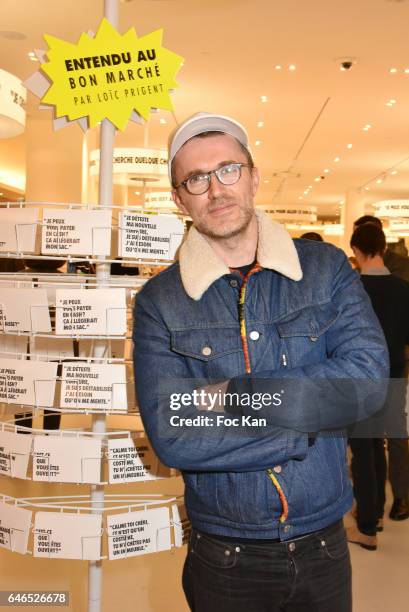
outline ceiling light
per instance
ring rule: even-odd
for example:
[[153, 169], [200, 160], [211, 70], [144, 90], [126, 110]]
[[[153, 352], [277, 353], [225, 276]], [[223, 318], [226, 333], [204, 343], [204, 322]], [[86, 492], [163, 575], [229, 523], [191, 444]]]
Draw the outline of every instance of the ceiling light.
[[39, 60], [35, 57], [31, 56], [28, 58], [32, 61], [36, 62]]
[[371, 189], [368, 187], [363, 188], [367, 191], [368, 191]]
[[308, 195], [309, 191], [308, 193], [308, 190], [305, 190], [304, 193], [304, 195]]
[[409, 68], [405, 68], [404, 71], [404, 73], [409, 74]]
[[257, 124], [258, 129], [259, 128], [262, 128], [264, 126], [264, 122], [263, 121], [259, 121]]
[[353, 145], [351, 144], [347, 144], [347, 149], [352, 149]]
[[363, 128], [364, 131], [368, 131], [372, 127], [371, 124], [366, 124]]
[[296, 70], [296, 66], [294, 64], [290, 64], [288, 68], [290, 72], [291, 71], [295, 71]]
[[391, 107], [394, 105], [390, 102], [388, 102], [387, 101], [386, 106]]
[[310, 185], [309, 184], [308, 189], [312, 189], [312, 187], [314, 186]]
[[335, 162], [339, 162], [340, 161], [340, 157], [335, 157], [333, 161]]
[[330, 169], [326, 168], [325, 170], [324, 168], [324, 173], [329, 173], [330, 171]]
[[392, 170], [391, 173], [391, 175], [395, 175], [399, 172], [396, 170]]
[[280, 65], [275, 65], [275, 70], [281, 70], [282, 68], [282, 66]]
[[391, 68], [390, 71], [390, 73], [397, 73], [397, 68]]
[[316, 182], [318, 182], [322, 179], [320, 177], [316, 177], [314, 180]]
[[267, 180], [266, 178], [264, 181], [265, 184], [268, 184], [269, 182], [268, 178]]
[[135, 191], [134, 194], [136, 195], [140, 195], [140, 191]]
[[30, 52], [28, 52], [28, 56], [31, 57], [35, 57], [35, 53], [32, 51]]
[[263, 95], [260, 98], [260, 99], [262, 103], [266, 103], [268, 100], [267, 96]]
[[167, 123], [166, 119], [162, 118], [160, 120], [160, 124], [167, 124]]
[[391, 99], [389, 100], [391, 104], [395, 104], [396, 102], [396, 100], [395, 99]]
[[345, 204], [345, 200], [342, 200], [338, 203], [341, 205]]
[[304, 198], [301, 196], [299, 196], [298, 199], [301, 200]]
[[258, 146], [262, 143], [261, 142], [260, 140], [256, 140], [255, 143], [256, 146]]
[[381, 184], [383, 181], [383, 179], [381, 178], [377, 179], [376, 182], [377, 184]]

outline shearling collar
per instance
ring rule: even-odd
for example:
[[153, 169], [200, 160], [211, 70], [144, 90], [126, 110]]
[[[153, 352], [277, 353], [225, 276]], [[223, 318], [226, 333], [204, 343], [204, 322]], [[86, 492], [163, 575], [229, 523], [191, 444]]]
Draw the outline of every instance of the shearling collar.
[[[199, 300], [210, 285], [222, 276], [230, 273], [229, 267], [216, 254], [203, 235], [192, 226], [185, 241], [180, 248], [179, 259], [182, 282], [186, 292], [193, 300]], [[258, 236], [257, 261], [262, 267], [277, 271], [295, 281], [301, 280], [302, 272], [297, 252], [292, 239], [283, 226], [271, 220], [266, 213], [260, 210], [255, 210], [258, 222]]]

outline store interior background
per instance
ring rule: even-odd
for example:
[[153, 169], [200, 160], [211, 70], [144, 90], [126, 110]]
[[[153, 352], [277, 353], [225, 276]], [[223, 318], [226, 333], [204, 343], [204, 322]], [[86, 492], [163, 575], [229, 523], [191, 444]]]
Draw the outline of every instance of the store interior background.
[[[161, 111], [152, 115], [146, 127], [131, 123], [115, 137], [115, 147], [166, 148], [168, 133], [194, 111], [211, 111], [233, 116], [247, 127], [256, 164], [260, 168], [262, 180], [256, 203], [264, 208], [296, 208], [302, 205], [317, 206], [318, 223], [345, 224], [345, 234], [323, 237], [348, 251], [353, 220], [364, 213], [374, 214], [373, 204], [381, 200], [406, 199], [409, 195], [409, 61], [408, 44], [409, 0], [284, 0], [208, 0], [204, 3], [190, 0], [124, 0], [119, 7], [119, 32], [135, 27], [138, 37], [164, 27], [163, 45], [186, 59], [177, 79], [180, 86], [173, 95], [174, 113]], [[88, 153], [99, 146], [98, 128], [84, 134], [76, 124], [53, 132], [51, 111], [39, 110], [39, 100], [28, 92], [26, 130], [18, 137], [0, 140], [0, 201], [75, 202], [95, 202], [95, 186], [88, 174]], [[29, 58], [34, 49], [46, 49], [44, 33], [76, 43], [82, 31], [96, 31], [103, 15], [103, 0], [70, 1], [64, 0], [2, 0], [0, 7], [0, 67], [24, 80], [39, 68], [39, 63]], [[187, 609], [180, 586], [184, 550], [104, 564], [104, 610], [155, 612], [166, 608], [180, 612]], [[397, 612], [406, 610], [409, 539], [408, 525], [388, 523], [377, 554], [353, 549], [356, 612], [384, 610], [386, 602]], [[0, 550], [0, 588], [48, 589], [53, 588], [71, 590], [73, 611], [86, 610], [87, 570], [85, 562], [51, 561], [19, 556]], [[131, 206], [142, 204], [143, 190], [128, 178], [114, 185], [114, 203]], [[2, 492], [17, 496], [29, 495], [33, 484], [2, 480]], [[179, 493], [182, 485], [177, 480], [150, 484], [149, 492]], [[65, 485], [63, 494], [58, 486], [44, 487], [36, 483], [34, 495], [70, 494], [70, 486]], [[409, 219], [400, 235], [409, 245]], [[350, 70], [340, 70], [342, 62], [352, 62]], [[290, 230], [295, 237], [304, 232], [301, 228]], [[151, 183], [148, 189], [165, 189]], [[71, 487], [73, 494], [79, 494], [79, 487]]]

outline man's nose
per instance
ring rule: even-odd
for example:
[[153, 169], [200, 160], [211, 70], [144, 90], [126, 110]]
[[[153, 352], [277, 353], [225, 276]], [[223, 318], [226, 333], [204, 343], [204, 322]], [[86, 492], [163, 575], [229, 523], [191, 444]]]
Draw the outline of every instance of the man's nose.
[[215, 174], [211, 174], [210, 176], [210, 180], [208, 194], [209, 198], [212, 199], [219, 196], [223, 190], [223, 186], [220, 182]]

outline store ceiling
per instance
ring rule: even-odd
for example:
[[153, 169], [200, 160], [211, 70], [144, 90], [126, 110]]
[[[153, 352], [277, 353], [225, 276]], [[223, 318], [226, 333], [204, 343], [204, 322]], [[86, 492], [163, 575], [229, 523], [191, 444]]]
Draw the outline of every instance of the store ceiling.
[[[115, 145], [165, 147], [170, 128], [196, 111], [215, 111], [232, 115], [248, 128], [253, 151], [263, 179], [257, 201], [261, 204], [287, 205], [304, 204], [318, 205], [320, 214], [336, 216], [348, 192], [360, 189], [368, 204], [383, 199], [407, 197], [409, 184], [409, 62], [408, 44], [409, 0], [206, 0], [128, 0], [119, 4], [121, 33], [134, 26], [139, 36], [163, 26], [165, 46], [183, 56], [186, 61], [177, 78], [180, 85], [174, 96], [175, 113], [163, 112], [153, 116], [147, 129], [132, 123], [118, 138]], [[82, 31], [96, 30], [103, 15], [103, 0], [70, 1], [66, 0], [3, 0], [0, 4], [0, 66], [24, 79], [39, 67], [27, 55], [35, 48], [47, 48], [42, 36], [45, 32], [75, 43]], [[31, 120], [51, 120], [50, 112], [37, 110], [38, 101], [30, 95], [28, 109]], [[351, 70], [340, 71], [341, 61], [352, 61]]]

